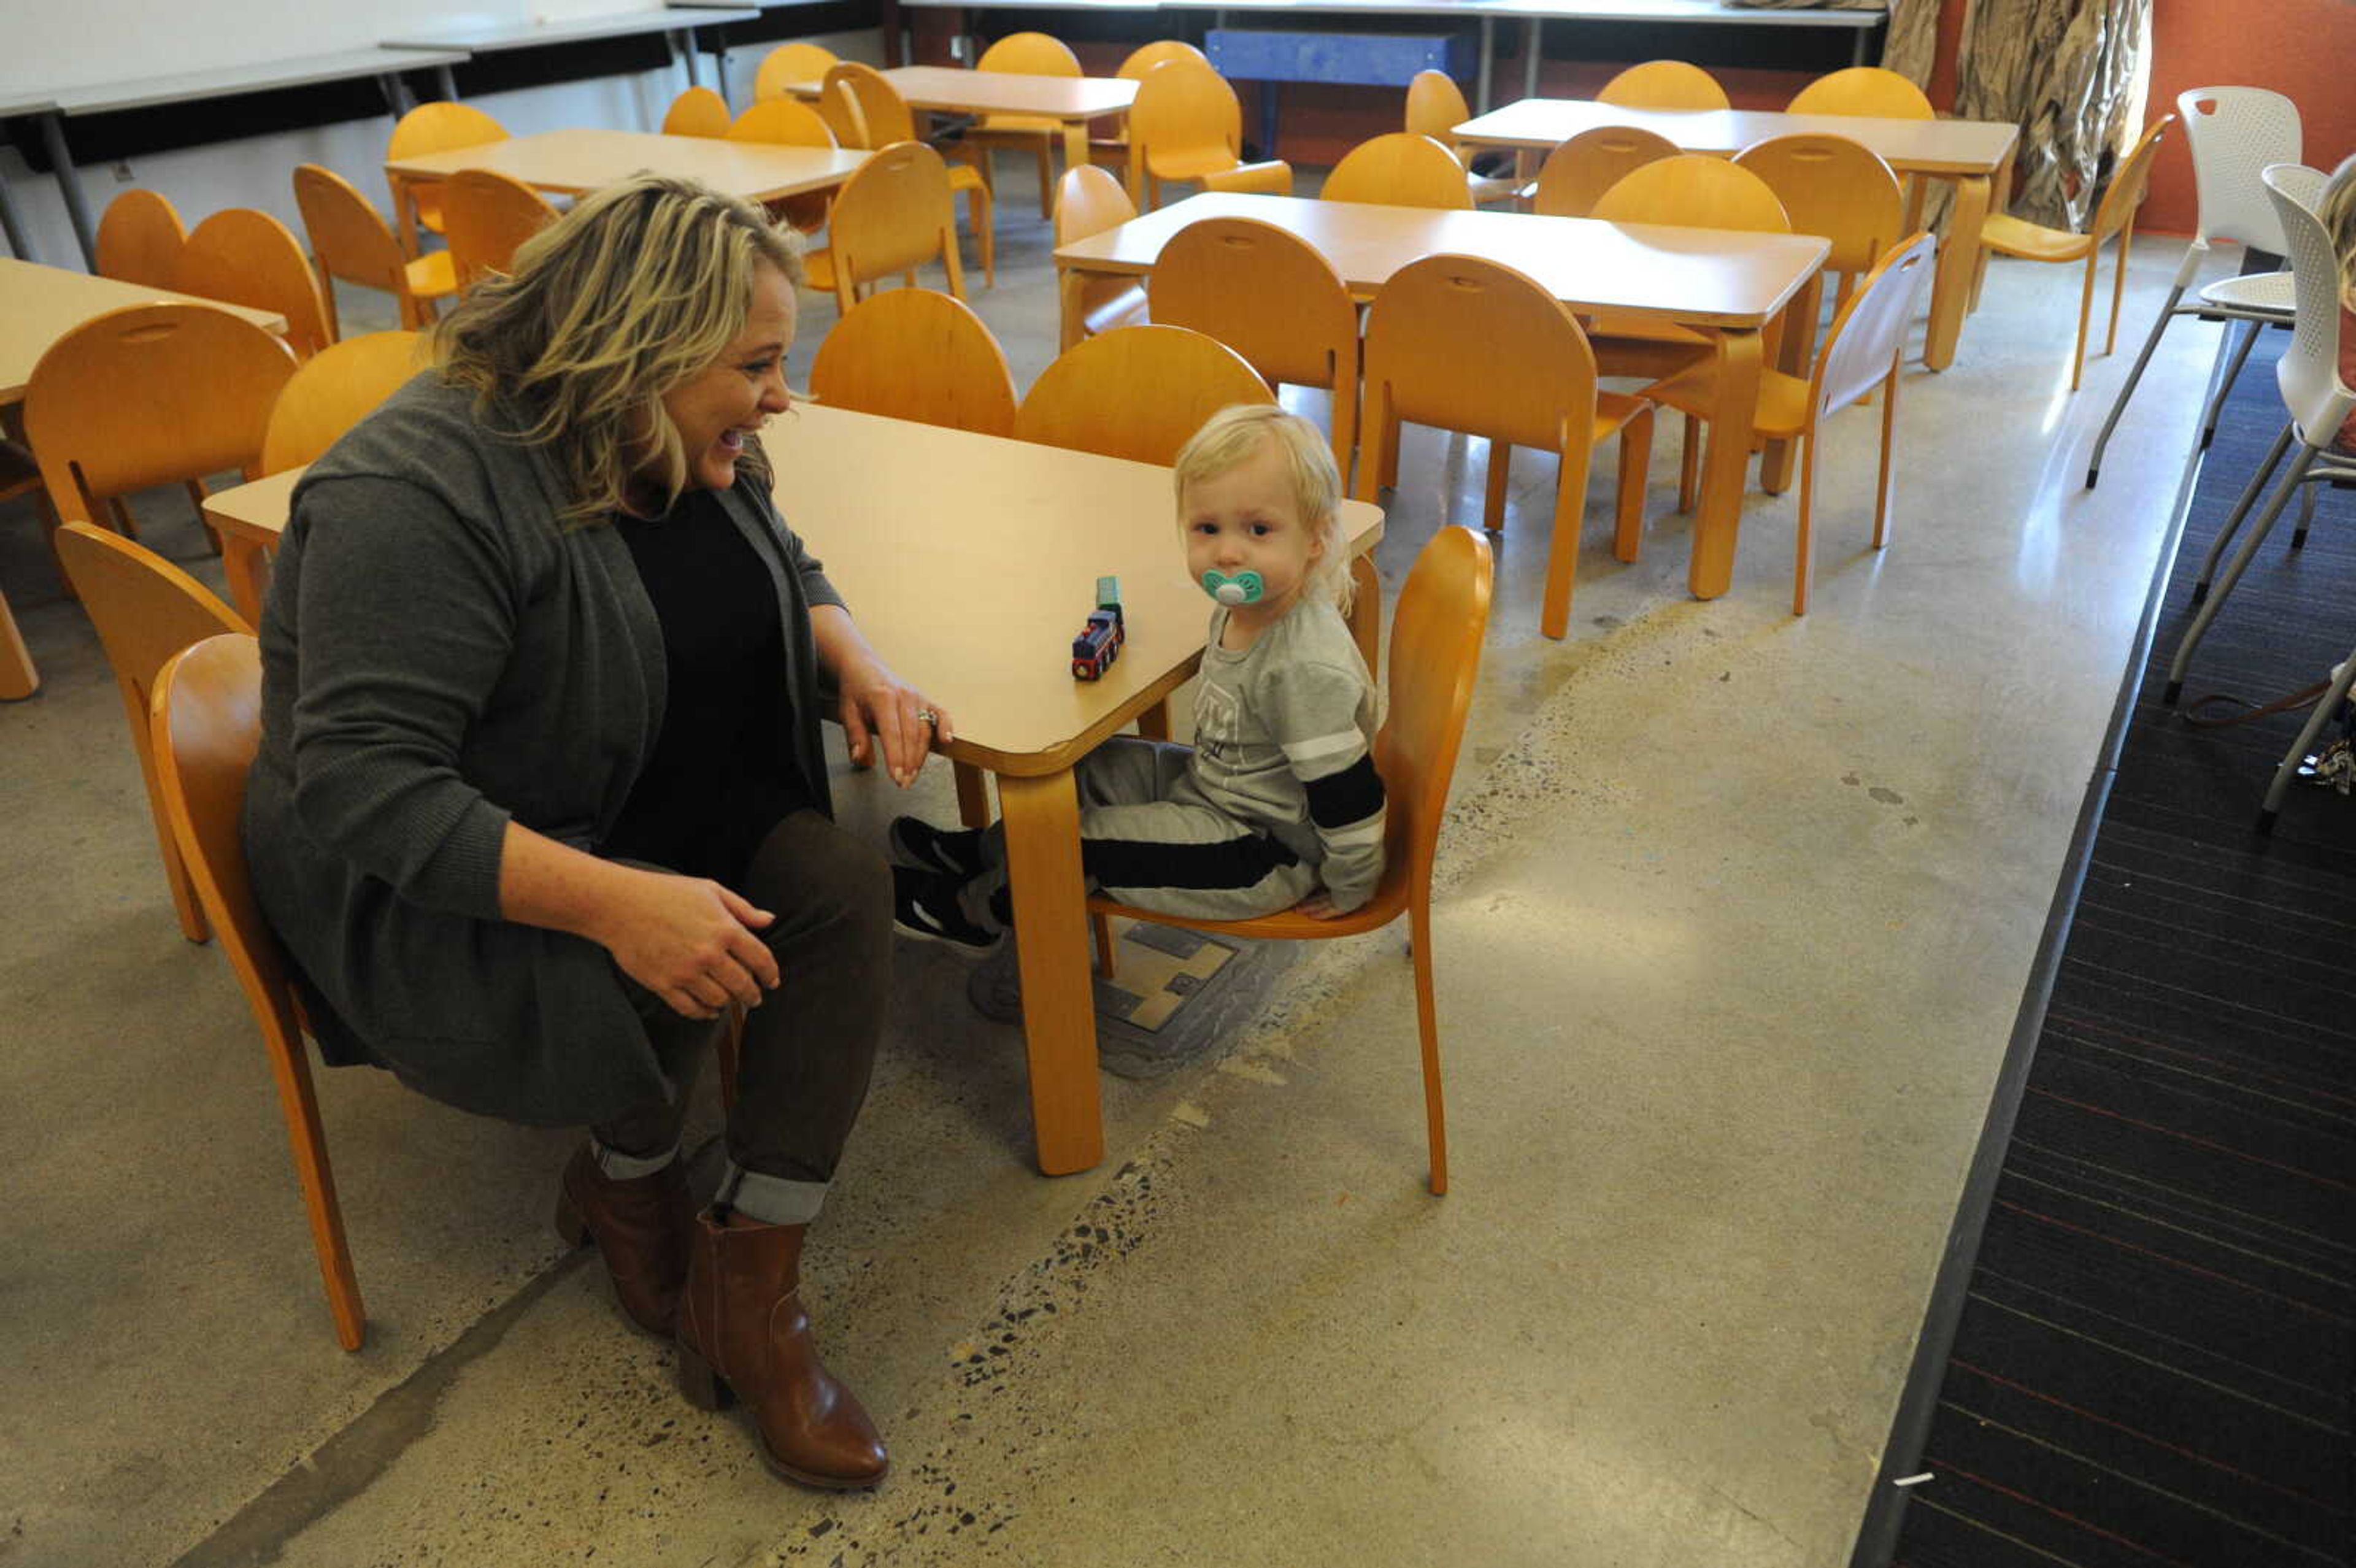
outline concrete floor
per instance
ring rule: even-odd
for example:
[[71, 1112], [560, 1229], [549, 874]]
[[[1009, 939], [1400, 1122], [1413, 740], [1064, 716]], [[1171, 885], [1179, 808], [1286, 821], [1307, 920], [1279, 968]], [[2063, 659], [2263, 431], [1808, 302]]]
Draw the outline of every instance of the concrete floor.
[[[1845, 1563], [2177, 485], [2214, 328], [2175, 328], [2090, 496], [2083, 455], [2127, 357], [2092, 360], [2083, 393], [2066, 393], [2075, 272], [1998, 261], [1953, 370], [1906, 374], [1893, 545], [1868, 550], [1876, 412], [1845, 414], [1828, 442], [1813, 614], [1788, 615], [1793, 498], [1751, 495], [1732, 593], [1693, 603], [1665, 435], [1641, 564], [1609, 558], [1609, 462], [1598, 464], [1570, 640], [1535, 633], [1552, 464], [1521, 455], [1485, 662], [1445, 839], [1436, 931], [1455, 1189], [1427, 1196], [1408, 970], [1396, 933], [1304, 953], [1260, 1022], [1202, 1064], [1146, 1084], [1106, 1077], [1107, 1161], [1057, 1181], [1031, 1169], [1020, 1038], [969, 1013], [954, 958], [906, 949], [894, 1029], [810, 1264], [822, 1343], [884, 1424], [896, 1469], [875, 1494], [821, 1497], [770, 1479], [739, 1416], [706, 1417], [676, 1395], [669, 1350], [625, 1328], [592, 1257], [562, 1255], [546, 1212], [569, 1136], [469, 1119], [363, 1072], [327, 1074], [320, 1093], [370, 1321], [367, 1348], [347, 1356], [330, 1335], [264, 1060], [225, 965], [177, 933], [114, 686], [80, 612], [61, 601], [27, 507], [0, 512], [0, 575], [48, 680], [37, 699], [0, 709], [0, 1564], [868, 1563], [1826, 1565]], [[1483, 445], [1420, 432], [1379, 558], [1388, 594], [1437, 527], [1477, 519]], [[1009, 179], [997, 290], [975, 294], [1025, 385], [1054, 351], [1046, 231]], [[870, 831], [911, 803], [876, 775], [837, 774], [845, 820]], [[2132, 271], [2126, 331], [2148, 322], [2177, 254], [2148, 241]], [[218, 582], [198, 530], [166, 499], [149, 541]], [[935, 766], [913, 803], [945, 818], [949, 780]], [[833, 314], [811, 303], [796, 373]]]

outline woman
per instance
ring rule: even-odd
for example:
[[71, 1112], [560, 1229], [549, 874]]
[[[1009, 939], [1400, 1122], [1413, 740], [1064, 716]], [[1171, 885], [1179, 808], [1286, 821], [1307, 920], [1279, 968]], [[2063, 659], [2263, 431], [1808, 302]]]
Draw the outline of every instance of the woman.
[[[874, 749], [904, 785], [951, 726], [876, 657], [819, 567], [774, 512], [757, 429], [790, 406], [781, 367], [794, 333], [798, 249], [752, 207], [684, 180], [644, 175], [593, 196], [519, 251], [514, 275], [483, 282], [437, 328], [438, 368], [416, 378], [312, 467], [297, 488], [262, 624], [263, 723], [243, 825], [257, 895], [305, 978], [314, 1024], [331, 1061], [372, 1061], [447, 1104], [518, 1122], [591, 1125], [560, 1183], [559, 1230], [598, 1245], [630, 1318], [679, 1342], [682, 1390], [714, 1409], [724, 1383], [753, 1408], [770, 1467], [815, 1487], [871, 1486], [887, 1467], [873, 1422], [817, 1357], [797, 1294], [799, 1253], [866, 1091], [887, 994], [891, 882], [880, 857], [832, 825], [818, 721], [830, 701], [861, 762]], [[693, 1072], [732, 1001], [748, 1008], [725, 1176], [713, 1206], [691, 1215], [678, 1153]]]

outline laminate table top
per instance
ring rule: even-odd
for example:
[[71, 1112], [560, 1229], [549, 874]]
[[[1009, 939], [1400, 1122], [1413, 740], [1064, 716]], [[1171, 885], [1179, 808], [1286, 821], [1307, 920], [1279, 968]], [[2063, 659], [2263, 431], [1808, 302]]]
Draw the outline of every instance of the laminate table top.
[[394, 182], [443, 179], [467, 168], [486, 169], [506, 174], [540, 190], [580, 196], [646, 169], [693, 178], [732, 195], [753, 200], [768, 200], [837, 187], [871, 155], [864, 151], [795, 146], [592, 128], [547, 132], [386, 162], [386, 176]]
[[1899, 172], [1954, 176], [1992, 176], [2009, 155], [2019, 133], [2008, 123], [1877, 118], [1744, 110], [1682, 111], [1631, 109], [1595, 101], [1526, 98], [1456, 125], [1453, 133], [1460, 142], [1478, 146], [1548, 150], [1580, 132], [1605, 125], [1640, 127], [1663, 135], [1684, 151], [1728, 155], [1770, 137], [1800, 133], [1840, 135], [1869, 146]]
[[455, 48], [482, 53], [659, 32], [675, 32], [703, 26], [755, 19], [760, 14], [759, 8], [700, 6], [641, 9], [589, 16], [559, 16], [529, 22], [469, 24], [464, 21], [423, 24], [385, 42], [386, 47], [401, 48]]
[[215, 304], [275, 333], [284, 333], [287, 324], [281, 315], [24, 261], [0, 258], [0, 407], [21, 401], [34, 365], [59, 337], [95, 315], [124, 306], [169, 302]]
[[[911, 65], [881, 72], [914, 110], [986, 114], [1017, 114], [1073, 122], [1124, 113], [1133, 101], [1139, 83], [1128, 79], [1102, 77], [1075, 78]], [[822, 84], [817, 80], [791, 84], [787, 91], [803, 99], [818, 97]]]

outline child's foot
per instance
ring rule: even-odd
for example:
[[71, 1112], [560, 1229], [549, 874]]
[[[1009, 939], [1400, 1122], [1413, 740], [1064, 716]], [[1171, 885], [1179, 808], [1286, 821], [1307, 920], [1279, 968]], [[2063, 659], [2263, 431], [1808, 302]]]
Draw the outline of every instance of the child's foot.
[[939, 943], [969, 956], [980, 956], [997, 949], [1003, 932], [976, 925], [966, 916], [958, 897], [963, 880], [941, 872], [903, 866], [893, 867], [895, 925], [900, 932], [922, 940]]
[[887, 835], [892, 852], [899, 864], [948, 874], [963, 881], [984, 869], [980, 830], [943, 830], [913, 816], [902, 816], [892, 820]]

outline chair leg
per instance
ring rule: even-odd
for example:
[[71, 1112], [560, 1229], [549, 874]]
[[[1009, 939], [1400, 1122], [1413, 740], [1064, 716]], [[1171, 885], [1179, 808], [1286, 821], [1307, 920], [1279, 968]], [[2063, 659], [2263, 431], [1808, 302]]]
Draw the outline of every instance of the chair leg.
[[963, 266], [953, 224], [942, 232], [942, 258], [949, 287], [948, 291], [952, 296], [962, 301], [966, 298]]
[[991, 192], [985, 187], [979, 187], [969, 194], [969, 219], [976, 231], [985, 275], [985, 287], [994, 288], [994, 204]]
[[2084, 486], [2093, 488], [2097, 482], [2104, 452], [2158, 345], [2175, 312], [2185, 288], [2179, 283], [2172, 288], [2110, 409], [2091, 454]]
[[1484, 498], [1483, 527], [1487, 532], [1500, 533], [1504, 530], [1505, 505], [1510, 484], [1511, 444], [1493, 438], [1490, 446]]
[[1627, 421], [1621, 429], [1614, 555], [1619, 561], [1633, 563], [1639, 559], [1655, 412], [1649, 405]]
[[269, 1033], [273, 1076], [305, 1201], [317, 1261], [339, 1343], [347, 1351], [359, 1349], [365, 1331], [365, 1310], [357, 1283], [325, 1144], [324, 1133], [303, 1041], [299, 1036], [290, 1040], [273, 1028]]
[[2114, 289], [2107, 328], [2104, 352], [2106, 356], [2115, 352], [2118, 322], [2134, 234], [2134, 222], [2132, 218], [2120, 232], [2115, 260]]
[[2090, 251], [2087, 256], [2072, 368], [2070, 389], [2073, 393], [2080, 389], [2091, 316], [2091, 311], [2099, 262], [2099, 251]]
[[190, 943], [209, 942], [211, 933], [170, 821], [155, 771], [145, 695], [135, 682], [117, 678], [132, 729], [134, 746], [150, 802], [152, 817], [159, 837], [162, 859], [183, 934]]
[[2291, 541], [2291, 549], [2300, 549], [2304, 548], [2312, 524], [2319, 485], [2309, 484], [2302, 486], [2300, 516]]
[[1044, 135], [1038, 141], [1036, 151], [1039, 178], [1041, 215], [1044, 219], [1052, 219], [1055, 190], [1055, 171], [1049, 138]]
[[1813, 505], [1819, 445], [1814, 426], [1803, 439], [1800, 470], [1795, 549], [1793, 615], [1803, 616], [1807, 613], [1813, 577]]
[[1684, 416], [1677, 507], [1680, 515], [1692, 513], [1698, 493], [1699, 469], [1704, 442], [1702, 421], [1695, 415], [1688, 413]]
[[2296, 435], [2296, 423], [2286, 421], [2262, 464], [2251, 476], [2230, 515], [2212, 540], [2191, 589], [2190, 602], [2197, 607], [2207, 598], [2217, 567], [2232, 539], [2266, 486]]
[[2289, 469], [2268, 501], [2267, 507], [2243, 543], [2215, 591], [2208, 597], [2184, 636], [2172, 661], [2162, 703], [2172, 707], [2179, 696], [2191, 656], [2227, 598], [2247, 568], [2319, 453], [2319, 448], [2303, 443]]
[[1875, 520], [1872, 545], [1877, 550], [1885, 548], [1888, 540], [1889, 505], [1894, 465], [1894, 432], [1902, 347], [1893, 359], [1885, 389]]
[[1541, 629], [1544, 635], [1559, 641], [1566, 635], [1572, 598], [1591, 449], [1589, 431], [1573, 431], [1560, 456], [1552, 536], [1549, 546], [1547, 580], [1542, 606]]
[[1113, 940], [1108, 917], [1100, 912], [1090, 911], [1092, 934], [1095, 950], [1095, 972], [1101, 978], [1110, 980], [1116, 977], [1117, 963]]
[[991, 820], [987, 788], [981, 769], [970, 763], [957, 760], [952, 765], [960, 821], [965, 827], [976, 829], [987, 828]]
[[1412, 899], [1409, 910], [1412, 961], [1415, 974], [1419, 1032], [1425, 1093], [1430, 1165], [1429, 1189], [1435, 1196], [1444, 1195], [1448, 1189], [1447, 1150], [1444, 1097], [1439, 1050], [1430, 923], [1427, 896]]
[[[2237, 379], [2265, 326], [2263, 323], [2251, 321], [2241, 339], [2222, 379], [2216, 386], [2205, 412], [2200, 445], [2204, 451], [2211, 444], [2222, 403]], [[2227, 328], [2229, 333], [2233, 329], [2230, 322]]]
[[2341, 666], [2329, 688], [2311, 709], [2301, 730], [2278, 765], [2262, 805], [2258, 825], [2260, 832], [2270, 832], [2300, 762], [2313, 747], [2325, 725], [2347, 699], [2351, 684], [2356, 682], [2356, 649]]

